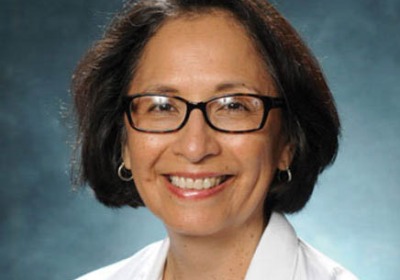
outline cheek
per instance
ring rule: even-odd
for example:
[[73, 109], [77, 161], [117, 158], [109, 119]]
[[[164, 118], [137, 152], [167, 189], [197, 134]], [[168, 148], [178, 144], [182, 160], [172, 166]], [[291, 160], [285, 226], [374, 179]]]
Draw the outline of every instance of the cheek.
[[153, 209], [152, 205], [160, 203], [161, 199], [156, 195], [157, 193], [153, 192], [151, 186], [154, 186], [157, 179], [155, 165], [165, 149], [165, 141], [160, 141], [159, 137], [150, 134], [146, 134], [134, 131], [129, 134], [128, 137], [129, 154], [130, 158], [132, 175], [137, 189], [146, 206]]
[[167, 146], [166, 141], [162, 141], [160, 138], [150, 134], [146, 134], [134, 131], [136, 132], [131, 132], [128, 136], [128, 143], [130, 159], [132, 164], [132, 171], [134, 174], [140, 171], [143, 172], [144, 169], [153, 166], [154, 164], [161, 155]]
[[237, 158], [246, 163], [254, 165], [255, 164], [262, 164], [266, 162], [272, 163], [276, 158], [278, 148], [274, 140], [268, 135], [264, 133], [259, 134], [245, 135], [237, 135], [225, 141], [225, 147], [229, 147], [230, 151], [235, 154]]

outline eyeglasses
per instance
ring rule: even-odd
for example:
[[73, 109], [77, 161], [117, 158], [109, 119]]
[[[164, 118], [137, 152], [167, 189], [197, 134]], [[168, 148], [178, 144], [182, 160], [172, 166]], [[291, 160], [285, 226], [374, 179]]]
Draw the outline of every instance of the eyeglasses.
[[248, 94], [238, 93], [215, 97], [203, 102], [190, 102], [181, 97], [158, 94], [147, 93], [127, 96], [124, 97], [124, 110], [127, 115], [131, 127], [137, 131], [153, 133], [165, 133], [178, 131], [186, 124], [192, 111], [197, 108], [202, 112], [206, 122], [213, 129], [221, 132], [230, 133], [240, 133], [251, 132], [259, 130], [264, 126], [270, 109], [284, 107], [285, 105], [284, 99], [253, 94]]

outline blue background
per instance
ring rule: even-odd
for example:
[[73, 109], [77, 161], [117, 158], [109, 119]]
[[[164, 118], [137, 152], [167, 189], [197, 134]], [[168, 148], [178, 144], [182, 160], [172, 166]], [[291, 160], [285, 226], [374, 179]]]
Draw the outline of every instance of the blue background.
[[[2, 279], [71, 279], [83, 273], [126, 257], [145, 245], [164, 236], [163, 226], [144, 209], [135, 211], [131, 209], [111, 210], [97, 203], [88, 189], [72, 192], [69, 171], [73, 135], [72, 122], [64, 117], [70, 112], [69, 82], [74, 67], [83, 53], [102, 32], [104, 26], [121, 5], [120, 1], [100, 0], [34, 0], [0, 0], [0, 180], [1, 184], [0, 193], [0, 274]], [[312, 199], [304, 211], [291, 217], [300, 236], [323, 252], [342, 263], [361, 278], [367, 280], [398, 279], [400, 274], [400, 151], [399, 147], [400, 129], [399, 121], [400, 105], [400, 1], [351, 0], [312, 0], [281, 0], [274, 3], [301, 33], [320, 60], [335, 96], [343, 122], [343, 135], [340, 152], [335, 165], [321, 176]]]

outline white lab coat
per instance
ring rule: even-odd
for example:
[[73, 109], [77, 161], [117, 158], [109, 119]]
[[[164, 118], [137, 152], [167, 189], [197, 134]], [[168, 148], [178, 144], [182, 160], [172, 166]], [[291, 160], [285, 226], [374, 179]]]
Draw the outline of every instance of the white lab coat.
[[[338, 264], [322, 254], [298, 238], [293, 228], [284, 216], [278, 213], [273, 213], [266, 229], [261, 238], [247, 272], [245, 280], [358, 280], [355, 276]], [[154, 243], [146, 247], [131, 257], [111, 265], [107, 266], [78, 278], [77, 280], [162, 280], [162, 274], [169, 247], [169, 240], [167, 237], [165, 240]]]

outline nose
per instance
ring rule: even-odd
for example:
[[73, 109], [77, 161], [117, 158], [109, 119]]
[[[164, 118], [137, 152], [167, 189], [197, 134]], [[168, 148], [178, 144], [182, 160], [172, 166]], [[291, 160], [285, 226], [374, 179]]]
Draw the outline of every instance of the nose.
[[216, 136], [217, 132], [208, 126], [201, 111], [199, 110], [193, 110], [190, 115], [188, 120], [184, 127], [176, 133], [177, 138], [173, 145], [172, 149], [175, 154], [183, 157], [191, 163], [199, 163], [208, 158], [216, 155], [220, 153], [221, 147]]

